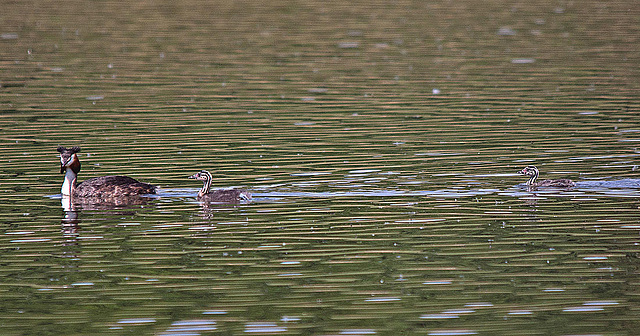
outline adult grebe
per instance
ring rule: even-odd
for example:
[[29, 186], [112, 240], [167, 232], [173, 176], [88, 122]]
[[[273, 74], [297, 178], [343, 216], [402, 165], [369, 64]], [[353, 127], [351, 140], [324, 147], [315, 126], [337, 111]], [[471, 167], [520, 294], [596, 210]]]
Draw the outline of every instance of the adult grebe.
[[203, 170], [189, 177], [191, 179], [199, 180], [204, 182], [203, 186], [198, 193], [197, 198], [199, 200], [210, 202], [229, 203], [235, 203], [251, 201], [252, 197], [248, 191], [243, 189], [219, 189], [210, 191], [211, 185], [213, 179], [211, 173], [205, 170]]
[[106, 176], [89, 179], [81, 183], [77, 183], [77, 175], [80, 171], [81, 165], [76, 153], [80, 152], [80, 147], [75, 146], [68, 149], [62, 146], [58, 146], [57, 151], [60, 153], [61, 163], [60, 173], [65, 173], [65, 178], [61, 190], [63, 197], [84, 198], [92, 198], [109, 199], [146, 194], [154, 194], [156, 191], [156, 187], [152, 185], [140, 182], [132, 178], [125, 176]]
[[525, 184], [529, 187], [543, 187], [566, 188], [570, 188], [575, 187], [575, 183], [568, 179], [563, 179], [543, 180], [536, 182], [539, 175], [539, 170], [534, 166], [528, 166], [517, 173], [531, 177]]

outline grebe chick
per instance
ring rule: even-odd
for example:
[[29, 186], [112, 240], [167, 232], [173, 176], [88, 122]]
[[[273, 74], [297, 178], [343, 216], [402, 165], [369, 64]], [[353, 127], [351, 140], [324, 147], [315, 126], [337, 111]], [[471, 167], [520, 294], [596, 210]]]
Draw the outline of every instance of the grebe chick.
[[543, 180], [536, 182], [539, 175], [539, 171], [537, 167], [533, 166], [528, 166], [517, 173], [531, 177], [525, 184], [529, 187], [545, 187], [566, 188], [570, 188], [575, 187], [575, 183], [569, 179], [559, 179]]
[[61, 190], [63, 197], [112, 199], [145, 194], [155, 194], [157, 188], [151, 184], [142, 183], [130, 177], [124, 176], [106, 176], [89, 179], [81, 183], [77, 183], [77, 176], [80, 170], [81, 166], [80, 162], [76, 153], [80, 152], [80, 147], [75, 146], [68, 149], [62, 146], [58, 146], [57, 150], [60, 154], [61, 162], [60, 172], [65, 174], [65, 178]]
[[248, 190], [232, 188], [234, 189], [219, 189], [211, 191], [211, 184], [213, 179], [211, 173], [205, 170], [198, 172], [188, 178], [203, 181], [203, 186], [199, 192], [198, 191], [197, 199], [202, 201], [222, 203], [238, 203], [251, 201], [252, 197]]

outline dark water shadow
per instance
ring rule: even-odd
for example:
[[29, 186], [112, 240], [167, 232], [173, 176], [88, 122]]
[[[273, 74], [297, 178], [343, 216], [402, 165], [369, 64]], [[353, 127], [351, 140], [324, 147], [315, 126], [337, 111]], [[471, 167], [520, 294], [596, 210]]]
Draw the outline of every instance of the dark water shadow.
[[67, 212], [74, 212], [86, 210], [120, 210], [125, 211], [138, 209], [153, 205], [154, 198], [145, 196], [132, 196], [106, 200], [97, 198], [85, 198], [78, 200], [72, 200], [67, 197], [63, 197], [60, 193], [56, 195], [51, 195], [45, 196], [51, 199], [56, 199], [60, 200], [62, 209]]

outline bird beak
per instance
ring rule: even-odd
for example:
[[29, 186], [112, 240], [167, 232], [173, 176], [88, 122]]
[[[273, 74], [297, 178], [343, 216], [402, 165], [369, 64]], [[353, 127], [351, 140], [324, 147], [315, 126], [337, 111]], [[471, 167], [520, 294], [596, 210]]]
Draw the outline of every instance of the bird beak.
[[517, 172], [517, 173], [522, 175], [526, 175], [526, 171], [525, 173], [526, 168], [524, 169], [523, 169]]
[[188, 177], [190, 179], [196, 179], [197, 178], [197, 174], [194, 174]]

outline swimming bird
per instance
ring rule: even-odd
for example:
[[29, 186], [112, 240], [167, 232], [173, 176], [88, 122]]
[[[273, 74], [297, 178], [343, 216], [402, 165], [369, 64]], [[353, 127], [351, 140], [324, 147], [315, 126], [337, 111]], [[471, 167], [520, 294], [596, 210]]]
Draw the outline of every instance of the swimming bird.
[[575, 187], [575, 183], [569, 179], [552, 179], [546, 180], [536, 181], [539, 175], [539, 171], [537, 167], [533, 166], [528, 166], [517, 173], [531, 177], [525, 184], [529, 187], [542, 187], [565, 188], [570, 188]]
[[152, 185], [140, 182], [130, 177], [124, 176], [107, 176], [92, 178], [77, 184], [77, 176], [81, 167], [77, 154], [82, 149], [77, 146], [69, 148], [58, 146], [57, 150], [60, 154], [61, 163], [60, 172], [65, 174], [65, 178], [61, 190], [62, 196], [77, 199], [89, 198], [96, 199], [111, 199], [139, 195], [156, 193], [156, 187]]
[[238, 203], [251, 201], [252, 197], [249, 191], [242, 189], [233, 188], [231, 189], [219, 189], [211, 191], [210, 189], [213, 178], [210, 172], [203, 170], [191, 176], [188, 178], [203, 181], [203, 186], [196, 196], [198, 200], [209, 202], [226, 203]]

